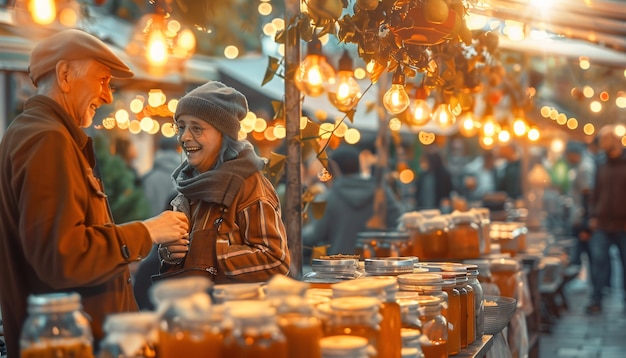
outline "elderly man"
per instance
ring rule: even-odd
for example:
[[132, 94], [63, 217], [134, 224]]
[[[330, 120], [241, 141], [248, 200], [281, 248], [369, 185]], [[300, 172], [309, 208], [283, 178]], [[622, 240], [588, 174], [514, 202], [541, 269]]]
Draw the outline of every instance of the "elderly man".
[[602, 311], [602, 291], [604, 287], [608, 286], [610, 261], [609, 249], [612, 244], [618, 247], [624, 271], [623, 278], [626, 284], [626, 222], [626, 154], [620, 138], [616, 132], [616, 126], [610, 125], [602, 128], [599, 133], [599, 146], [606, 154], [606, 162], [597, 167], [596, 181], [591, 200], [591, 212], [590, 227], [593, 231], [589, 246], [591, 258], [591, 268], [592, 292], [591, 301], [587, 309], [587, 313], [596, 313]]
[[111, 77], [128, 78], [134, 75], [127, 65], [96, 37], [79, 30], [67, 30], [54, 34], [37, 44], [30, 56], [29, 74], [38, 93], [26, 101], [23, 112], [12, 121], [0, 144], [0, 299], [8, 354], [12, 357], [20, 357], [19, 337], [27, 314], [27, 299], [29, 295], [66, 291], [78, 292], [82, 298], [83, 309], [90, 317], [96, 345], [103, 335], [102, 328], [105, 317], [111, 313], [137, 310], [128, 265], [145, 257], [155, 243], [188, 242], [188, 221], [184, 214], [167, 211], [145, 221], [116, 225], [112, 221], [106, 197], [100, 181], [94, 174], [95, 159], [91, 140], [82, 129], [91, 125], [97, 107], [112, 102]]

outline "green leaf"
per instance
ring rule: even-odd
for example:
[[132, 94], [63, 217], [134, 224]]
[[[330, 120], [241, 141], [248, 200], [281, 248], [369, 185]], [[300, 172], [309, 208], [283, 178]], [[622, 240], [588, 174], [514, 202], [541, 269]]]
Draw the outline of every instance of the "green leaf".
[[268, 66], [267, 66], [264, 78], [262, 82], [262, 86], [271, 81], [278, 70], [279, 66], [279, 61], [276, 57], [269, 56], [268, 59]]

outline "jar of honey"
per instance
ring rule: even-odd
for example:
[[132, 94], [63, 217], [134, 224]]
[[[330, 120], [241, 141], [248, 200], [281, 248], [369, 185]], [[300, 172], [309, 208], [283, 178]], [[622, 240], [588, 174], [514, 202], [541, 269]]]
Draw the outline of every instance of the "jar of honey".
[[[422, 341], [426, 337], [422, 334], [421, 329], [417, 330], [408, 328], [403, 328], [401, 332], [403, 353], [405, 349], [410, 349], [415, 350], [415, 353], [418, 358], [425, 358], [421, 348]], [[420, 325], [421, 328], [421, 322]]]
[[413, 255], [418, 257], [421, 260], [428, 260], [446, 258], [449, 252], [448, 241], [448, 221], [443, 215], [430, 218], [424, 218], [421, 222], [418, 232], [412, 236]]
[[322, 338], [320, 342], [322, 354], [322, 358], [369, 358], [368, 349], [368, 340], [362, 337], [349, 335], [338, 335], [336, 336], [330, 336]]
[[455, 211], [449, 215], [450, 221], [450, 226], [448, 232], [448, 246], [449, 250], [447, 258], [454, 259], [468, 259], [480, 257], [480, 234], [479, 219], [473, 212], [463, 212]]
[[119, 313], [107, 315], [104, 325], [105, 336], [100, 345], [100, 349], [99, 358], [155, 358], [158, 339], [158, 317], [156, 313], [152, 312], [134, 312], [130, 313]]
[[156, 307], [161, 316], [158, 328], [159, 334], [158, 357], [163, 358], [178, 356], [187, 358], [206, 357], [204, 350], [195, 349], [208, 343], [205, 339], [211, 311], [211, 301], [208, 291], [213, 284], [208, 278], [200, 276], [194, 276], [180, 279], [170, 279], [157, 282], [153, 287], [151, 294]]
[[350, 280], [354, 280], [362, 275], [358, 270], [358, 260], [353, 258], [335, 259], [329, 259], [319, 258], [312, 260], [312, 271], [307, 273], [303, 277], [303, 281], [309, 283], [310, 288], [315, 288], [330, 289], [331, 285], [337, 283]]
[[513, 298], [517, 299], [517, 293], [518, 281], [517, 274], [520, 269], [520, 263], [514, 259], [500, 258], [498, 259], [492, 259], [490, 263], [491, 281], [498, 286], [501, 296]]
[[354, 253], [359, 255], [361, 259], [388, 257], [409, 256], [412, 252], [412, 248], [410, 247], [409, 234], [403, 231], [369, 231], [365, 232], [361, 232], [357, 234], [357, 251]]
[[238, 301], [233, 304], [228, 306], [228, 312], [233, 321], [233, 329], [230, 337], [225, 338], [225, 350], [224, 357], [235, 358], [244, 358], [248, 357], [263, 358], [289, 358], [286, 338], [279, 328], [275, 309], [266, 302], [260, 301]]
[[471, 264], [463, 264], [466, 266], [468, 278], [468, 283], [472, 288], [474, 308], [474, 326], [475, 340], [480, 339], [484, 334], [484, 294], [482, 286], [479, 281], [478, 278], [479, 273], [477, 265]]
[[81, 296], [77, 293], [71, 292], [69, 293], [53, 293], [37, 295], [29, 295], [28, 300], [28, 315], [24, 323], [20, 338], [21, 358], [58, 357], [93, 358], [93, 337], [88, 318], [82, 311]]
[[423, 333], [423, 338], [421, 341], [421, 348], [425, 358], [448, 358], [448, 353], [447, 341], [448, 337], [448, 323], [446, 319], [441, 313], [441, 305], [442, 301], [437, 297], [431, 296], [421, 296], [418, 300], [420, 307], [420, 320], [422, 321]]
[[[400, 307], [396, 299], [396, 293], [398, 290], [398, 285], [395, 277], [385, 276], [369, 276], [357, 280], [346, 282], [336, 284], [332, 286], [333, 292], [333, 297], [373, 297], [381, 300], [380, 311], [381, 318], [380, 327], [380, 339], [376, 347], [379, 357], [399, 358], [401, 354], [401, 339], [400, 332], [402, 323]], [[412, 260], [410, 260], [411, 268], [412, 271]]]
[[480, 229], [480, 255], [486, 255], [490, 253], [491, 242], [490, 229], [491, 221], [489, 208], [482, 207], [480, 208], [474, 208], [470, 210], [474, 212], [477, 215]]
[[449, 313], [448, 309], [449, 305], [448, 298], [448, 294], [443, 290], [443, 286], [450, 282], [445, 282], [441, 274], [427, 272], [429, 273], [417, 273], [401, 275], [397, 277], [400, 291], [404, 291], [417, 292], [420, 296], [425, 295], [434, 296], [440, 299], [441, 305], [441, 311], [447, 321], [449, 318]]
[[309, 305], [304, 297], [292, 295], [279, 298], [272, 299], [272, 306], [276, 309], [278, 325], [286, 339], [287, 345], [288, 357], [315, 358], [320, 358], [321, 354], [320, 341], [323, 336], [322, 320], [316, 315], [313, 307]]
[[[363, 337], [368, 341], [369, 349], [376, 352], [381, 338], [380, 327], [380, 323], [382, 319], [380, 312], [381, 301], [373, 297], [342, 297], [331, 299], [329, 303], [318, 306], [318, 313], [322, 317], [325, 337], [339, 335], [346, 335]], [[375, 357], [383, 357], [376, 354]]]

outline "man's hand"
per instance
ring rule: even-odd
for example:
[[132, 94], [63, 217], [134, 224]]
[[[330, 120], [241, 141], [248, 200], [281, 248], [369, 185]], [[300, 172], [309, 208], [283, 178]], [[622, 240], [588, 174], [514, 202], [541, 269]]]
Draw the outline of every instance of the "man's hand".
[[154, 244], [180, 243], [187, 241], [188, 244], [189, 230], [189, 223], [185, 214], [180, 212], [169, 211], [165, 211], [157, 216], [146, 220], [142, 222], [146, 227]]

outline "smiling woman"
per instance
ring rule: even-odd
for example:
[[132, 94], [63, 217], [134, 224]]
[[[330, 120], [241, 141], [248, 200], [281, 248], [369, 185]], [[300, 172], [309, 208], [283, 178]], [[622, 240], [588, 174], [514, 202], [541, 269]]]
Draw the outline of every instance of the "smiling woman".
[[238, 140], [240, 122], [248, 112], [247, 100], [240, 92], [219, 82], [211, 81], [193, 90], [180, 99], [174, 117], [178, 141], [188, 158], [173, 172], [176, 189], [180, 193], [172, 202], [173, 206], [186, 214], [191, 223], [190, 245], [161, 245], [161, 274], [152, 278], [159, 279], [192, 275], [206, 275], [217, 283], [265, 281], [275, 274], [286, 274], [289, 270], [290, 257], [278, 197], [274, 188], [262, 171], [266, 162], [256, 155], [250, 143], [245, 140]]

